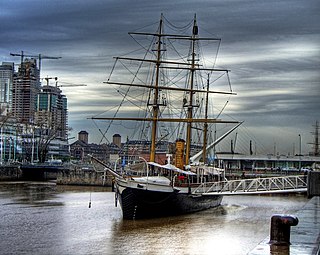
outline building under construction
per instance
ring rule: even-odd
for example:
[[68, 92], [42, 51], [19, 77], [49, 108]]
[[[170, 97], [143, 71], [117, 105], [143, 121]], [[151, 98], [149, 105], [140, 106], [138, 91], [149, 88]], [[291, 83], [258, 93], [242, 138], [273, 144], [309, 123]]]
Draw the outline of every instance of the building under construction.
[[15, 73], [13, 77], [12, 100], [12, 109], [11, 107], [12, 116], [16, 118], [18, 122], [28, 124], [34, 122], [34, 113], [36, 109], [36, 102], [37, 96], [40, 91], [41, 83], [40, 85], [39, 68], [38, 70], [36, 59], [25, 59], [21, 64], [19, 68], [17, 73]]

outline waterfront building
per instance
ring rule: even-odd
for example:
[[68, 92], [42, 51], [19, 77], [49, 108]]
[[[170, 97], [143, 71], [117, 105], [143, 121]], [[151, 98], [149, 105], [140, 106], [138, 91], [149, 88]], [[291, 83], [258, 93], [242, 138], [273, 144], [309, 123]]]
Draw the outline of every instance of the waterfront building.
[[0, 65], [0, 114], [3, 115], [7, 115], [10, 109], [12, 101], [12, 91], [13, 81], [14, 67], [14, 63], [10, 62], [2, 62], [2, 65]]
[[71, 144], [70, 145], [70, 155], [72, 159], [77, 160], [84, 162], [90, 161], [90, 157], [87, 155], [93, 155], [97, 158], [104, 162], [109, 162], [110, 156], [109, 146], [105, 145], [107, 144], [102, 144], [88, 143], [89, 134], [85, 131], [80, 131], [78, 134], [78, 140]]
[[89, 151], [88, 146], [89, 148], [88, 144], [80, 140], [78, 140], [71, 144], [70, 145], [70, 153], [71, 159], [82, 161], [84, 161], [86, 153], [90, 152]]
[[242, 171], [257, 172], [267, 170], [269, 171], [284, 170], [287, 172], [296, 172], [301, 171], [301, 169], [320, 169], [320, 157], [309, 156], [299, 155], [294, 156], [280, 155], [254, 155], [232, 154], [224, 154], [216, 153], [216, 162], [218, 166], [228, 171]]
[[19, 123], [16, 122], [15, 119], [11, 118], [6, 118], [6, 122], [1, 122], [1, 126], [0, 133], [1, 131], [0, 146], [0, 163], [1, 165], [7, 162], [10, 162], [21, 161], [22, 157], [22, 147], [21, 145], [22, 143], [20, 134], [22, 133], [23, 126]]
[[[140, 160], [138, 156], [136, 155], [139, 155], [147, 161], [149, 161], [149, 157], [150, 151], [151, 141], [141, 140], [128, 140], [122, 145], [122, 149], [123, 150], [119, 151], [119, 155], [126, 164], [130, 163], [131, 164]], [[161, 141], [157, 143], [156, 151], [156, 155], [155, 155], [157, 162], [162, 162], [160, 163], [165, 164], [167, 159], [167, 154], [171, 152], [170, 149], [172, 147], [172, 143], [165, 141]]]
[[107, 145], [105, 144], [99, 144], [91, 143], [89, 144], [84, 142], [80, 140], [78, 140], [71, 144], [70, 145], [70, 153], [71, 159], [80, 161], [85, 162], [89, 162], [91, 158], [87, 155], [93, 155], [97, 158], [104, 162], [109, 162], [110, 156], [109, 149]]

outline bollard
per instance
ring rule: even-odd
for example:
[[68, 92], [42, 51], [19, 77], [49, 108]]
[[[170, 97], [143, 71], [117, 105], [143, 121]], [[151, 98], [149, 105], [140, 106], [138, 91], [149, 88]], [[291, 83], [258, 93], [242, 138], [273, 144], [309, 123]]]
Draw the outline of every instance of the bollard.
[[299, 221], [297, 217], [292, 215], [275, 214], [271, 217], [271, 221], [270, 238], [269, 244], [280, 245], [290, 245], [290, 228], [291, 226], [295, 226], [297, 225]]

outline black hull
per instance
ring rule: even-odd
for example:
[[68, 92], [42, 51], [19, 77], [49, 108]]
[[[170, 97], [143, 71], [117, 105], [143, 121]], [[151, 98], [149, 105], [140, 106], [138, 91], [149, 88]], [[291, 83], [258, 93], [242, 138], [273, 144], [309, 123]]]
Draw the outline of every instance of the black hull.
[[186, 214], [203, 210], [204, 210], [221, 205], [222, 195], [197, 195], [185, 194], [177, 192], [162, 192], [145, 190], [130, 188], [126, 187], [120, 195], [119, 193], [119, 199], [122, 209], [124, 219], [138, 219], [162, 217]]

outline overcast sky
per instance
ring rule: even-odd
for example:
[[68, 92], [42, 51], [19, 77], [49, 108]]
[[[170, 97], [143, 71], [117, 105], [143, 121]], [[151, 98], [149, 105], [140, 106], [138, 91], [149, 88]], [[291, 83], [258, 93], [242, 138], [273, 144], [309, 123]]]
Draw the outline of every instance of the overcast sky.
[[81, 129], [89, 132], [91, 142], [99, 142], [101, 138], [95, 125], [88, 119], [106, 104], [104, 96], [107, 92], [107, 85], [102, 83], [108, 78], [113, 61], [112, 57], [132, 50], [136, 47], [127, 33], [158, 21], [161, 13], [174, 24], [180, 25], [187, 24], [196, 12], [200, 31], [204, 30], [217, 35], [222, 39], [217, 65], [229, 69], [233, 90], [237, 92], [237, 96], [233, 97], [229, 105], [229, 112], [236, 119], [244, 122], [237, 136], [250, 140], [251, 134], [263, 153], [273, 153], [274, 143], [280, 153], [294, 152], [293, 145], [298, 146], [300, 133], [302, 140], [303, 153], [311, 151], [313, 146], [306, 144], [314, 141], [311, 133], [316, 120], [320, 120], [320, 2], [316, 0], [199, 0], [195, 1], [185, 0], [164, 0], [160, 1], [146, 0], [66, 0], [9, 0], [0, 2], [0, 61], [13, 61], [18, 64], [20, 58], [10, 56], [10, 52], [18, 53], [22, 50], [27, 54], [34, 55], [39, 54], [63, 57], [58, 60], [43, 60], [41, 77], [58, 76], [61, 82], [75, 84], [87, 84], [87, 87], [62, 87], [63, 93], [67, 95], [69, 104], [69, 124], [74, 130], [71, 136], [76, 136]]

